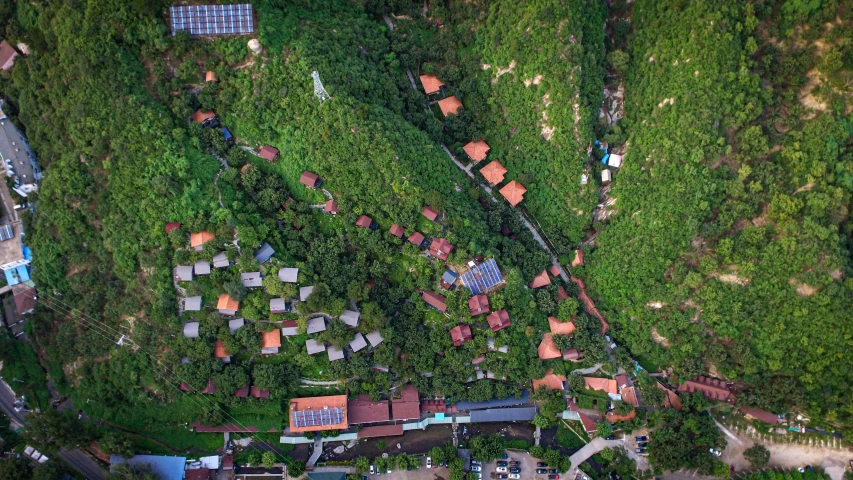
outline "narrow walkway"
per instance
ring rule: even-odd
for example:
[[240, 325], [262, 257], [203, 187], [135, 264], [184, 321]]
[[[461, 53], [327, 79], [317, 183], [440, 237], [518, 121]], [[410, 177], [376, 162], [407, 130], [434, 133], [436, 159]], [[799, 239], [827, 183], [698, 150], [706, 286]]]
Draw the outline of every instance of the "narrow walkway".
[[312, 454], [306, 463], [307, 467], [313, 467], [316, 463], [322, 453], [323, 445], [322, 437], [317, 432], [314, 439], [314, 448]]
[[[627, 447], [622, 440], [605, 440], [598, 436], [572, 455], [570, 456], [571, 464], [567, 478], [573, 478], [578, 467], [589, 458], [606, 448]], [[646, 464], [646, 460], [635, 453], [632, 448], [626, 448], [629, 457], [635, 460], [639, 468], [645, 468]]]
[[593, 373], [599, 370], [604, 364], [603, 363], [599, 363], [587, 368], [572, 370], [571, 373], [573, 374], [577, 374], [588, 375]]
[[339, 381], [317, 381], [303, 378], [299, 378], [300, 383], [307, 385], [324, 386], [330, 386], [339, 385], [342, 383]]
[[[728, 437], [741, 446], [743, 443], [740, 439], [714, 418], [714, 422], [719, 429]], [[709, 409], [708, 413], [711, 414]]]

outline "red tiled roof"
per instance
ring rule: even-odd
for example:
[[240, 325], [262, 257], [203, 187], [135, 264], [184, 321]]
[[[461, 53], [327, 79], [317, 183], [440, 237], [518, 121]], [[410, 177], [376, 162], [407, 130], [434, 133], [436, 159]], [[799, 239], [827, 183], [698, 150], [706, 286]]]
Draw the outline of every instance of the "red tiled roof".
[[543, 335], [543, 339], [538, 348], [538, 355], [541, 360], [547, 360], [561, 357], [561, 353], [554, 342], [551, 333], [547, 333]]
[[266, 389], [261, 389], [258, 387], [253, 385], [251, 388], [251, 393], [252, 397], [257, 398], [261, 398], [268, 399], [270, 395], [270, 390]]
[[230, 353], [227, 350], [224, 342], [220, 340], [216, 340], [214, 343], [214, 354], [216, 358], [223, 358], [230, 357]]
[[445, 117], [451, 114], [458, 114], [458, 110], [462, 107], [462, 103], [454, 96], [445, 98], [439, 101], [438, 102], [439, 107]]
[[306, 170], [301, 174], [300, 179], [300, 183], [310, 188], [315, 188], [316, 184], [319, 179], [318, 175]]
[[205, 112], [199, 109], [192, 116], [192, 120], [196, 123], [200, 124], [211, 118], [215, 117], [217, 115], [211, 110]]
[[368, 228], [370, 227], [372, 223], [372, 219], [369, 217], [365, 215], [361, 215], [357, 218], [356, 225], [356, 226], [364, 228]]
[[431, 291], [424, 291], [422, 295], [423, 300], [428, 304], [432, 306], [438, 310], [442, 312], [446, 312], [446, 299], [441, 295], [435, 292]]
[[396, 224], [392, 224], [391, 229], [390, 227], [389, 233], [390, 233], [396, 237], [401, 238], [404, 236], [405, 230], [400, 226]]
[[471, 331], [470, 326], [466, 325], [459, 325], [454, 327], [449, 331], [453, 346], [457, 347], [462, 345], [468, 341], [472, 339], [472, 335]]
[[240, 398], [244, 398], [248, 397], [250, 388], [249, 384], [244, 387], [240, 388], [234, 392], [233, 396], [236, 397]]
[[170, 222], [165, 224], [165, 233], [168, 234], [173, 230], [181, 227], [181, 223], [177, 222]]
[[209, 480], [211, 470], [207, 468], [197, 468], [195, 469], [190, 469], [185, 471], [184, 480]]
[[231, 310], [235, 311], [239, 309], [240, 302], [233, 299], [226, 293], [219, 295], [217, 306], [217, 309], [224, 310]]
[[265, 145], [261, 147], [259, 153], [260, 157], [270, 162], [274, 162], [279, 154], [279, 150], [269, 145]]
[[439, 212], [435, 211], [431, 206], [427, 205], [425, 206], [424, 206], [421, 212], [422, 215], [431, 221], [435, 221], [439, 214]]
[[390, 418], [389, 407], [389, 403], [386, 399], [378, 402], [373, 402], [368, 394], [361, 394], [354, 400], [348, 401], [347, 406], [350, 424], [356, 424], [371, 423], [388, 421]]
[[568, 361], [575, 361], [583, 359], [584, 355], [582, 351], [573, 348], [566, 350], [563, 354], [563, 360]]
[[549, 325], [551, 333], [558, 335], [569, 335], [574, 332], [576, 328], [575, 324], [571, 321], [567, 322], [563, 322], [559, 319], [552, 316], [548, 317]]
[[325, 204], [325, 205], [324, 209], [325, 213], [336, 214], [339, 212], [337, 202], [334, 200], [328, 200]]
[[683, 392], [692, 393], [697, 391], [703, 394], [708, 399], [720, 401], [732, 401], [731, 392], [725, 383], [721, 380], [714, 379], [703, 376], [700, 376], [695, 379], [686, 382], [678, 387], [678, 392]]
[[[326, 430], [344, 430], [348, 427], [347, 404], [347, 399], [346, 395], [334, 395], [332, 396], [294, 398], [290, 400], [290, 417], [289, 428], [292, 433], [299, 433]], [[298, 427], [293, 419], [295, 412], [306, 411], [310, 410], [315, 411], [321, 411], [327, 408], [337, 408], [341, 409], [342, 415], [342, 419], [341, 423], [336, 424], [305, 426]]]
[[201, 392], [203, 394], [212, 394], [216, 392], [216, 388], [211, 377], [210, 379], [209, 377], [207, 385]]
[[586, 433], [591, 433], [596, 431], [596, 427], [594, 422], [585, 414], [579, 411], [575, 403], [575, 399], [569, 399], [567, 402], [567, 410], [574, 411], [578, 413], [579, 418]]
[[488, 315], [487, 318], [488, 323], [491, 329], [496, 332], [505, 328], [510, 325], [510, 318], [508, 312], [505, 310], [498, 310]]
[[357, 434], [357, 438], [371, 438], [403, 435], [403, 424], [397, 424], [395, 425], [386, 425], [362, 427]]
[[572, 267], [581, 266], [585, 265], [584, 264], [584, 256], [583, 251], [579, 250], [575, 250], [575, 256], [571, 264]]
[[632, 409], [632, 411], [625, 415], [619, 415], [612, 411], [607, 413], [605, 417], [605, 420], [610, 423], [614, 423], [622, 421], [627, 421], [632, 419], [636, 417], [636, 411]]
[[421, 411], [431, 413], [445, 413], [447, 410], [447, 406], [445, 400], [441, 399], [429, 399], [421, 401]]
[[429, 253], [443, 261], [447, 260], [449, 253], [451, 253], [455, 246], [450, 243], [444, 238], [437, 238], [432, 241], [429, 250], [431, 252]]
[[12, 67], [14, 63], [14, 59], [18, 54], [16, 50], [4, 39], [0, 44], [0, 69], [4, 70], [8, 70]]
[[25, 284], [17, 284], [12, 287], [13, 301], [17, 311], [21, 315], [34, 309], [37, 303], [37, 293], [35, 288]]
[[468, 156], [472, 161], [477, 162], [481, 161], [485, 159], [490, 148], [488, 144], [481, 140], [476, 141], [472, 141], [465, 145], [463, 149]]
[[563, 390], [563, 383], [566, 379], [566, 377], [562, 375], [554, 375], [553, 370], [549, 370], [543, 378], [532, 380], [533, 390], [537, 390], [541, 387], [551, 390]]
[[510, 182], [499, 191], [501, 194], [513, 207], [522, 201], [527, 189], [515, 180], [514, 180]]
[[503, 182], [507, 170], [499, 161], [495, 160], [488, 164], [479, 171], [490, 184], [496, 185]]
[[221, 467], [224, 469], [233, 469], [233, 456], [228, 455], [230, 456], [223, 456], [221, 463]]
[[486, 358], [485, 354], [484, 354], [471, 360], [471, 364], [474, 365], [478, 365], [484, 362], [485, 362]]
[[772, 425], [777, 425], [779, 422], [778, 416], [770, 412], [758, 409], [747, 407], [739, 407], [742, 412], [746, 415], [754, 418], [763, 422], [768, 423]]
[[420, 246], [423, 242], [425, 238], [424, 237], [420, 232], [414, 232], [408, 237], [408, 241], [413, 244], [417, 246]]
[[618, 394], [617, 382], [613, 379], [602, 378], [592, 377], [584, 377], [586, 388], [603, 391], [609, 394]]
[[445, 84], [439, 80], [435, 75], [425, 74], [420, 76], [420, 80], [424, 89], [425, 93], [428, 95], [436, 93], [441, 89], [439, 88], [445, 85]]
[[635, 387], [626, 387], [621, 389], [620, 393], [624, 402], [629, 403], [635, 407], [639, 407], [639, 402], [637, 397]]
[[281, 347], [281, 330], [277, 328], [274, 330], [262, 333], [262, 348]]
[[665, 398], [664, 403], [665, 408], [674, 408], [677, 410], [681, 410], [682, 406], [679, 398], [677, 394], [664, 386], [658, 382], [656, 383], [657, 387], [663, 390], [666, 394]]
[[214, 82], [218, 81], [217, 79], [214, 71], [207, 71], [205, 77], [205, 81], [208, 82]]
[[597, 309], [594, 303], [588, 295], [586, 291], [585, 283], [580, 279], [573, 276], [570, 279], [577, 284], [579, 288], [578, 298], [584, 303], [585, 310], [597, 318], [600, 322], [602, 326], [601, 331], [602, 334], [606, 334], [609, 328], [609, 324]]
[[558, 286], [557, 297], [557, 301], [559, 302], [567, 299], [570, 298], [565, 289], [561, 286], [562, 285]]
[[529, 285], [530, 288], [535, 289], [543, 287], [551, 284], [551, 281], [546, 270], [543, 270], [540, 274], [536, 275], [533, 280]]
[[206, 231], [191, 233], [190, 236], [190, 243], [191, 247], [197, 247], [202, 245], [214, 239], [216, 237], [213, 233]]
[[559, 267], [557, 265], [553, 265], [549, 268], [549, 271], [553, 277], [559, 277], [561, 272]]
[[478, 294], [480, 295], [475, 295], [469, 298], [468, 303], [469, 308], [471, 316], [474, 316], [485, 313], [488, 313], [490, 308], [488, 298], [485, 294]]
[[391, 400], [392, 420], [399, 420], [420, 419], [420, 409], [419, 394], [412, 384], [407, 384], [401, 393], [401, 398], [397, 399], [395, 398]]

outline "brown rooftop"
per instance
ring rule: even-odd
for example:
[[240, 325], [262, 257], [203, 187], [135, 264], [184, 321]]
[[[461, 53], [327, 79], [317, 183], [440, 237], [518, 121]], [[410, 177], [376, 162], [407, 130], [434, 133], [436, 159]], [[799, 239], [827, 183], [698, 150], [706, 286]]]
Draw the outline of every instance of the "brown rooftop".
[[398, 238], [402, 238], [405, 234], [405, 230], [400, 226], [396, 224], [392, 224], [391, 228], [389, 229], [389, 233]]
[[780, 423], [777, 415], [770, 412], [758, 409], [747, 407], [739, 407], [742, 412], [746, 415], [761, 421], [772, 425], [776, 425]]
[[446, 299], [441, 295], [435, 292], [431, 291], [424, 291], [422, 295], [423, 300], [428, 304], [432, 306], [438, 310], [442, 312], [446, 312]]
[[637, 397], [636, 392], [634, 387], [625, 387], [620, 390], [620, 393], [624, 402], [629, 403], [635, 407], [639, 407], [639, 402]]
[[227, 350], [224, 342], [220, 340], [216, 340], [214, 343], [214, 356], [217, 358], [225, 358], [230, 357], [230, 353]]
[[206, 231], [191, 233], [190, 236], [190, 247], [198, 247], [214, 239], [216, 237], [213, 233]]
[[389, 403], [386, 399], [378, 402], [373, 402], [368, 394], [361, 394], [354, 400], [348, 401], [347, 407], [350, 424], [360, 424], [367, 423], [384, 422], [390, 419]]
[[562, 375], [557, 375], [553, 373], [553, 370], [548, 370], [544, 378], [532, 380], [533, 390], [537, 390], [542, 387], [543, 387], [549, 390], [563, 390], [564, 386], [562, 383], [566, 381], [566, 377]]
[[281, 347], [281, 330], [277, 328], [274, 330], [262, 333], [262, 348]]
[[548, 317], [549, 325], [551, 332], [556, 335], [570, 335], [575, 331], [576, 327], [572, 321], [564, 322], [557, 318], [552, 316]]
[[522, 201], [525, 194], [527, 190], [523, 185], [514, 180], [507, 184], [507, 185], [500, 189], [501, 195], [513, 206], [515, 206]]
[[[349, 427], [347, 412], [347, 395], [334, 395], [332, 396], [294, 398], [290, 400], [290, 420], [289, 430], [293, 433], [298, 433], [328, 430], [345, 430]], [[302, 412], [311, 411], [320, 413], [333, 409], [340, 409], [342, 414], [342, 419], [340, 423], [297, 426], [296, 418], [302, 418], [296, 416], [296, 412]]]
[[556, 265], [552, 265], [549, 269], [550, 274], [555, 277], [559, 277], [561, 272], [560, 267]]
[[536, 275], [533, 280], [529, 285], [530, 288], [535, 289], [543, 287], [551, 284], [551, 281], [546, 270], [543, 270], [540, 274]]
[[206, 72], [205, 77], [205, 81], [208, 82], [215, 82], [219, 80], [216, 77], [215, 72], [210, 70]]
[[454, 245], [450, 243], [444, 238], [437, 238], [432, 241], [429, 249], [430, 253], [434, 256], [442, 260], [442, 261], [446, 261], [450, 252], [454, 249]]
[[564, 361], [577, 361], [583, 359], [584, 355], [583, 352], [575, 348], [572, 348], [565, 351], [562, 356]]
[[419, 394], [413, 385], [407, 384], [401, 392], [401, 398], [392, 398], [391, 403], [391, 412], [393, 420], [407, 420], [420, 418], [420, 409]]
[[439, 212], [435, 211], [431, 206], [427, 205], [428, 206], [424, 206], [421, 212], [422, 215], [431, 221], [435, 221], [439, 214]]
[[251, 396], [255, 398], [263, 398], [268, 399], [270, 395], [270, 390], [267, 389], [265, 390], [253, 385], [251, 388]]
[[444, 83], [439, 80], [435, 75], [425, 74], [420, 76], [420, 80], [424, 89], [426, 95], [430, 95], [439, 92], [441, 87], [445, 85]]
[[279, 154], [279, 150], [273, 147], [268, 145], [263, 145], [259, 151], [259, 156], [264, 159], [270, 162], [274, 162]]
[[458, 114], [458, 110], [462, 107], [462, 103], [454, 96], [452, 96], [439, 101], [438, 100], [438, 105], [442, 112], [445, 117], [452, 114]]
[[485, 294], [478, 294], [480, 295], [475, 295], [469, 298], [468, 303], [470, 314], [474, 316], [485, 313], [488, 313], [490, 308], [488, 298]]
[[505, 328], [510, 325], [510, 318], [508, 312], [505, 310], [499, 310], [492, 313], [487, 316], [487, 320], [490, 328], [496, 332]]
[[503, 182], [507, 169], [498, 161], [496, 160], [491, 162], [481, 169], [480, 172], [483, 176], [490, 184], [495, 185]]
[[235, 311], [239, 309], [239, 302], [232, 298], [226, 293], [219, 296], [217, 305], [217, 309], [224, 310], [231, 310]]
[[356, 226], [364, 228], [368, 228], [370, 227], [372, 223], [372, 219], [369, 217], [365, 215], [361, 215], [357, 218], [356, 225]]
[[408, 237], [408, 241], [413, 244], [417, 246], [420, 246], [423, 242], [425, 238], [420, 232], [414, 232]]
[[471, 330], [469, 325], [459, 325], [449, 330], [453, 346], [457, 347], [462, 345], [473, 338], [472, 335]]
[[583, 251], [579, 250], [575, 250], [575, 256], [571, 264], [572, 267], [580, 266], [584, 266], [584, 256]]
[[16, 50], [4, 39], [0, 44], [0, 69], [4, 70], [8, 70], [12, 67], [14, 63], [14, 59], [18, 54]]
[[724, 381], [710, 378], [703, 376], [698, 376], [697, 378], [688, 381], [678, 387], [678, 392], [684, 392], [691, 393], [699, 391], [702, 395], [709, 399], [719, 401], [732, 401], [731, 392]]
[[211, 110], [207, 111], [203, 111], [199, 108], [192, 116], [192, 120], [196, 123], [201, 124], [210, 119], [216, 117], [216, 114]]
[[481, 140], [470, 142], [463, 147], [463, 149], [468, 156], [472, 161], [477, 162], [481, 161], [485, 159], [490, 148], [488, 144]]
[[585, 384], [588, 389], [603, 391], [609, 394], [618, 394], [617, 382], [613, 379], [592, 377], [584, 377]]
[[557, 296], [557, 300], [558, 302], [569, 299], [570, 298], [565, 289], [561, 286], [562, 285], [558, 286]]
[[300, 178], [300, 182], [304, 185], [309, 188], [315, 188], [317, 183], [320, 177], [316, 174], [306, 170], [301, 174]]
[[339, 211], [337, 202], [334, 200], [328, 200], [325, 204], [325, 205], [324, 209], [325, 213], [333, 214], [337, 214]]
[[546, 333], [543, 337], [543, 339], [539, 346], [537, 350], [538, 355], [541, 360], [547, 360], [561, 357], [561, 353], [553, 340], [551, 333]]

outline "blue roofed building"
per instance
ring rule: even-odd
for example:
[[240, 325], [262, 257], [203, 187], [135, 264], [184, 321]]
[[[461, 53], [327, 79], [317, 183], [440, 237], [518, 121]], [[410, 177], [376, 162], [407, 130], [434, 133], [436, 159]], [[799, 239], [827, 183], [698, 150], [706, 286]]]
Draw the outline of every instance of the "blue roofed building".
[[223, 138], [228, 145], [233, 144], [234, 142], [233, 136], [230, 131], [227, 127], [222, 127], [221, 130], [223, 134]]
[[254, 254], [255, 258], [262, 264], [269, 260], [275, 252], [273, 248], [269, 244], [265, 242]]
[[113, 472], [115, 466], [127, 463], [132, 466], [137, 465], [150, 465], [154, 473], [158, 475], [161, 480], [184, 480], [186, 457], [180, 457], [149, 455], [135, 455], [131, 458], [127, 459], [119, 455], [111, 455], [110, 460], [110, 471]]
[[487, 291], [497, 285], [504, 281], [495, 260], [492, 258], [483, 263], [474, 267], [467, 272], [463, 273], [461, 277], [464, 285], [470, 289], [473, 295], [477, 295]]

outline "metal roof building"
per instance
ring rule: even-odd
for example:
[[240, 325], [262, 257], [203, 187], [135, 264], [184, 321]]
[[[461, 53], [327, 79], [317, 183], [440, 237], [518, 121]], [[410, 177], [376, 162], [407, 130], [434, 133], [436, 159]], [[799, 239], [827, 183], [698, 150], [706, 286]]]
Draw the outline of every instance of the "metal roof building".
[[119, 455], [111, 455], [110, 458], [111, 473], [114, 466], [126, 463], [130, 465], [150, 465], [153, 471], [162, 480], [182, 480], [184, 477], [186, 461], [186, 457], [156, 456], [158, 455], [135, 455], [131, 458], [127, 459]]
[[537, 412], [537, 407], [516, 407], [514, 408], [498, 408], [472, 411], [470, 415], [472, 423], [485, 422], [532, 421]]
[[172, 35], [176, 35], [180, 31], [186, 31], [192, 35], [231, 35], [250, 34], [254, 32], [253, 8], [251, 4], [233, 4], [229, 5], [187, 5], [170, 7], [170, 19]]
[[461, 401], [456, 404], [457, 410], [461, 411], [466, 410], [478, 410], [494, 408], [509, 407], [521, 405], [525, 405], [529, 403], [529, 393], [527, 390], [523, 390], [520, 399], [512, 396], [502, 399], [498, 399], [496, 398], [489, 401], [476, 402], [470, 401]]

